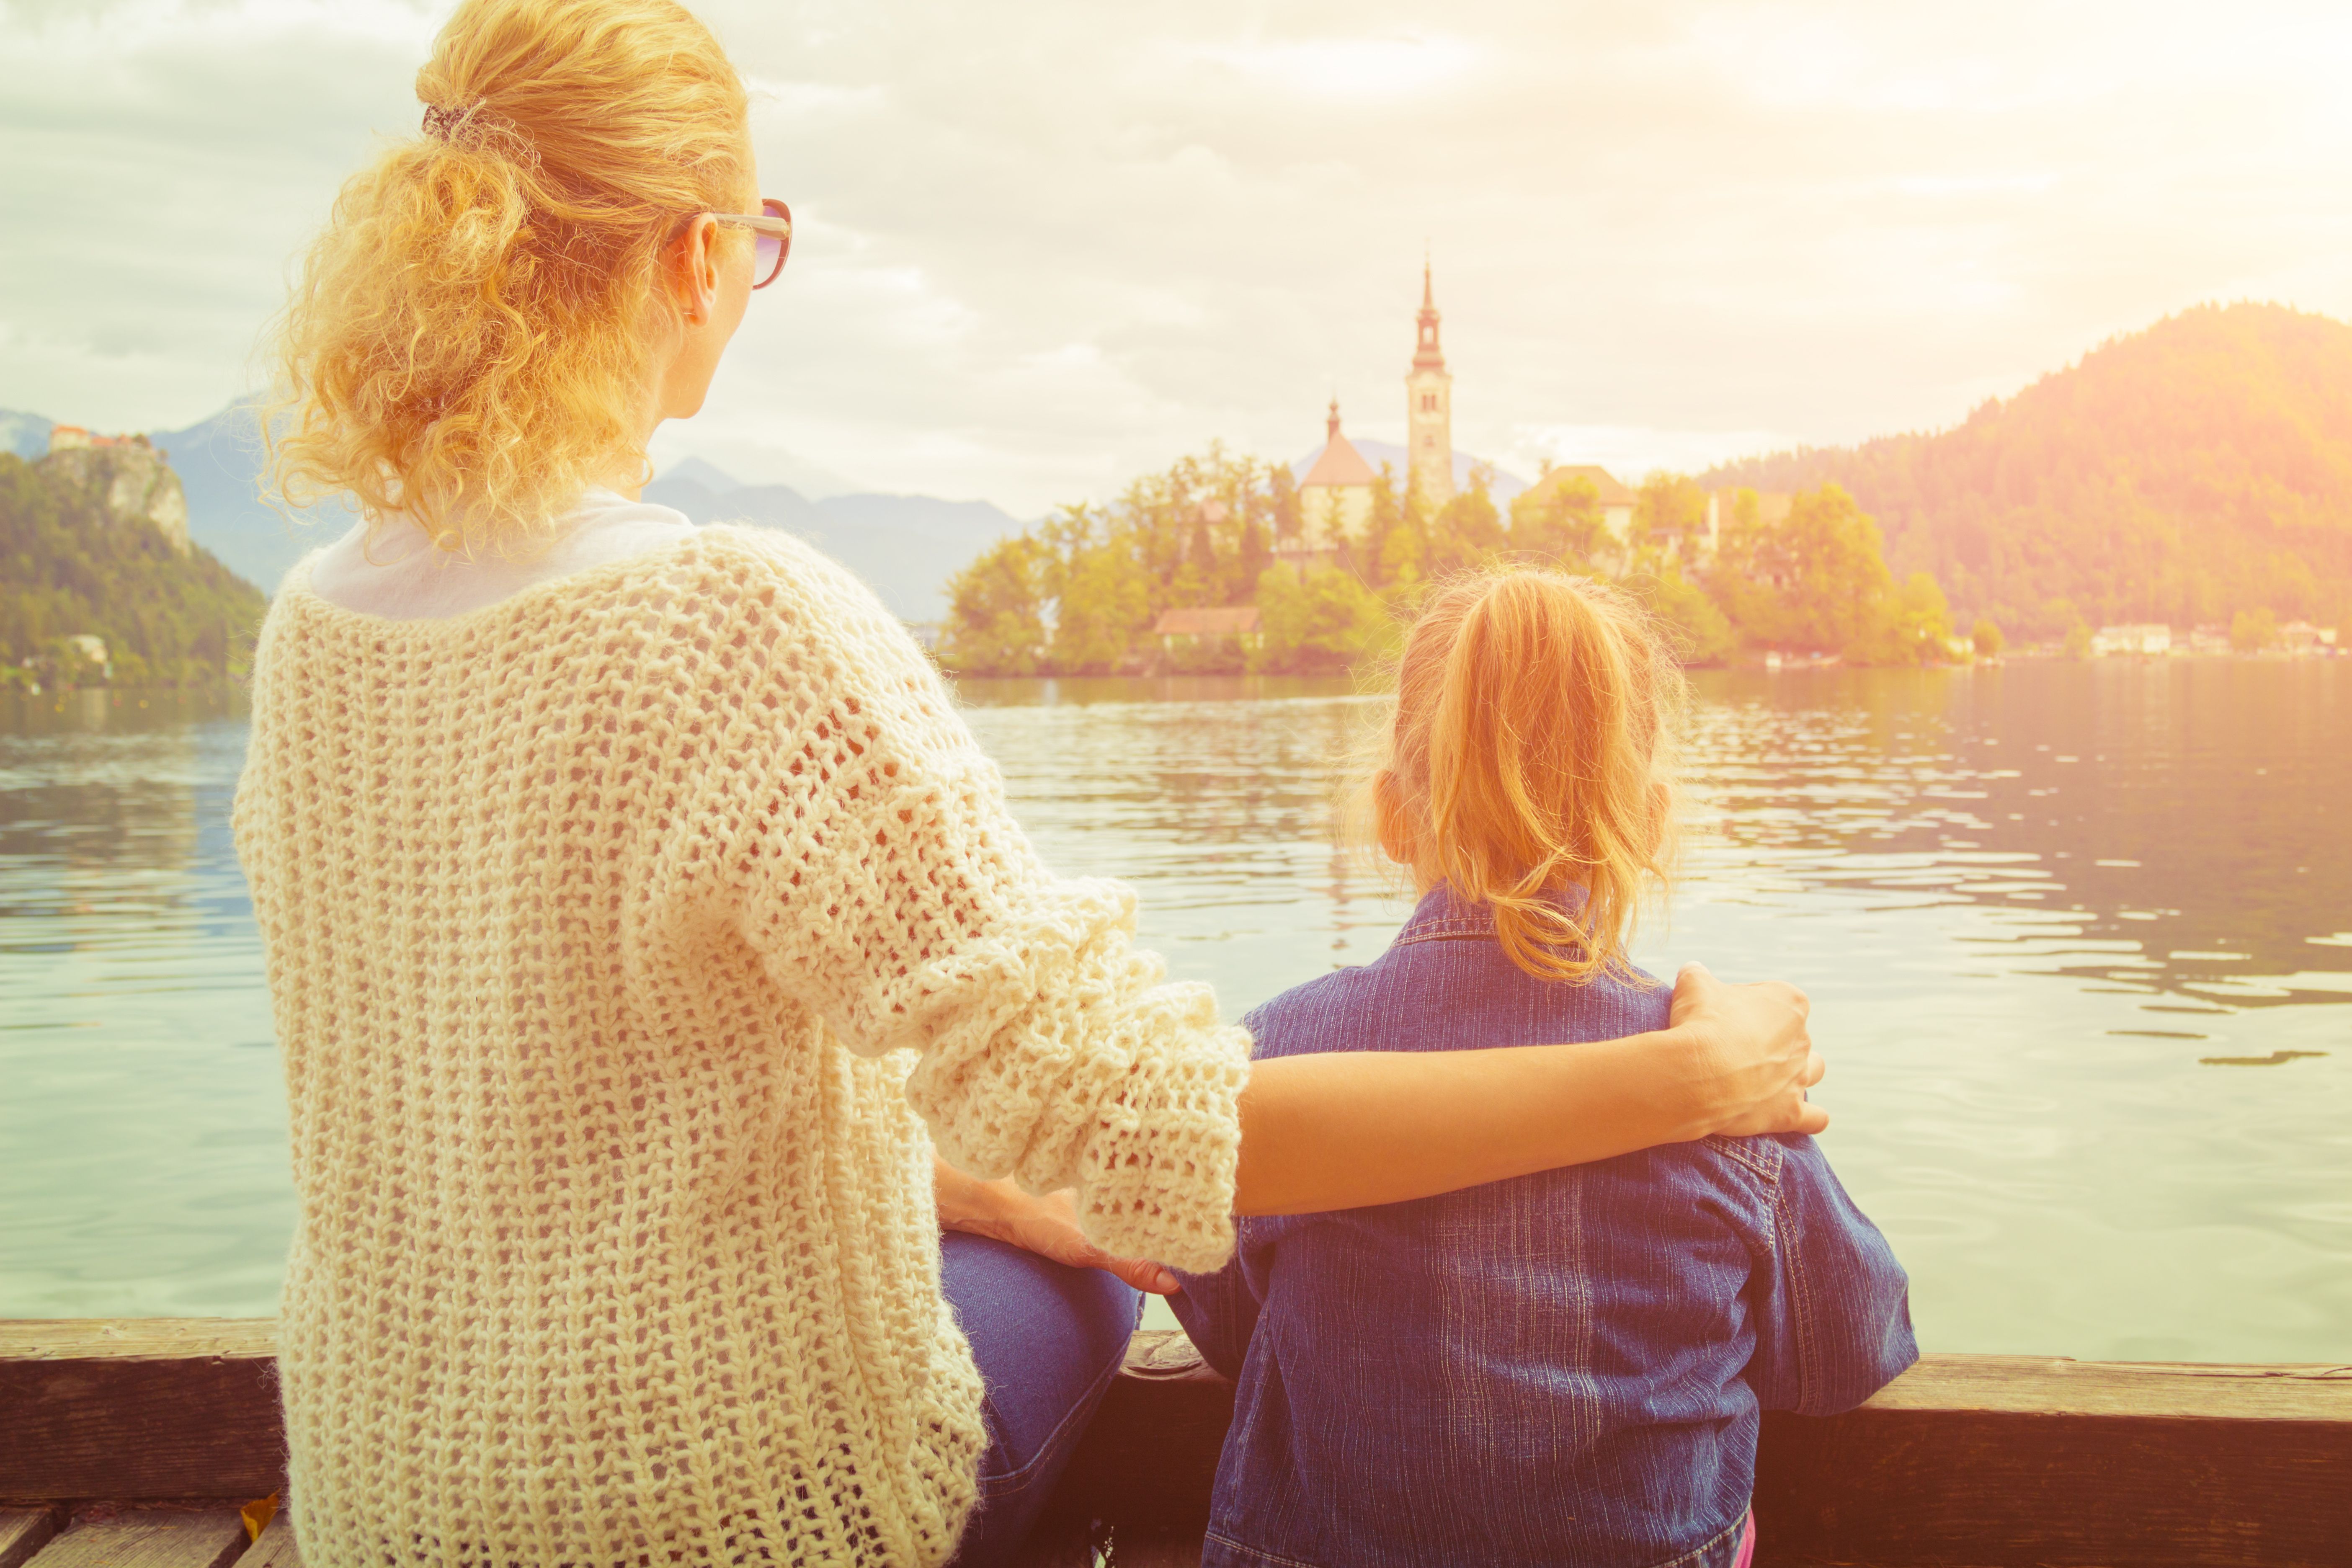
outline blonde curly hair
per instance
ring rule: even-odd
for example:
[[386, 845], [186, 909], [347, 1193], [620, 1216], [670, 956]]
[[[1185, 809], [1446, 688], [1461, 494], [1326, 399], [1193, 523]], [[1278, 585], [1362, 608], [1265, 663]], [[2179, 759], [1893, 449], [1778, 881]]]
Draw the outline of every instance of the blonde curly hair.
[[337, 494], [352, 497], [372, 529], [401, 511], [425, 526], [443, 548], [521, 559], [546, 547], [554, 520], [597, 476], [645, 457], [642, 441], [665, 247], [701, 212], [753, 208], [746, 89], [714, 36], [675, 0], [464, 0], [416, 78], [425, 132], [391, 146], [342, 186], [327, 226], [312, 245], [275, 336], [279, 384], [263, 421], [273, 492], [298, 508]]

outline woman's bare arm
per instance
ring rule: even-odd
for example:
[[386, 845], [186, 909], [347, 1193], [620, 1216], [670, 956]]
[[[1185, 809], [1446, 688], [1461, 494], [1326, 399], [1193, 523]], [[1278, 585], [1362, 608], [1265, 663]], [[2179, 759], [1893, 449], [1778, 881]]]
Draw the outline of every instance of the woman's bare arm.
[[1822, 1077], [1822, 1064], [1811, 1047], [1803, 993], [1777, 983], [1727, 987], [1696, 964], [1678, 977], [1672, 1024], [1666, 1030], [1600, 1043], [1425, 1053], [1340, 1053], [1266, 1059], [1256, 1064], [1240, 1101], [1243, 1134], [1234, 1207], [1244, 1215], [1307, 1213], [1409, 1200], [1718, 1132], [1819, 1131], [1828, 1116], [1804, 1101], [1803, 1089]]
[[[1824, 1069], [1811, 1046], [1804, 994], [1777, 982], [1728, 987], [1695, 963], [1678, 975], [1669, 1029], [1606, 1042], [1433, 1053], [1342, 1053], [1270, 1059], [1256, 1064], [1240, 1103], [1243, 1127], [1235, 1208], [1242, 1214], [1304, 1213], [1403, 1201], [1713, 1133], [1820, 1132], [1829, 1117], [1803, 1097]], [[1029, 1195], [1009, 1182], [982, 1183], [940, 1163], [938, 1195], [942, 1224], [1016, 1244], [1074, 1267], [1107, 1268], [1139, 1289], [1167, 1294], [1177, 1281], [1153, 1263], [1108, 1255], [1081, 1234], [1066, 1194]]]

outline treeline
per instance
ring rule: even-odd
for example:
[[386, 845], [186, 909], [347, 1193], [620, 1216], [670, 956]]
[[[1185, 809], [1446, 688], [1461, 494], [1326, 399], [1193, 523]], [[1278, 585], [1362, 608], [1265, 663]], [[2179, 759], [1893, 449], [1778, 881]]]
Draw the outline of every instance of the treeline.
[[1729, 465], [1705, 476], [1706, 482], [1785, 491], [1835, 481], [1885, 525], [1897, 570], [1929, 570], [1960, 606], [2038, 640], [2065, 638], [2085, 625], [2162, 621], [2178, 627], [2233, 624], [2240, 613], [2352, 626], [2352, 325], [2272, 305], [2201, 306], [2108, 343], [2008, 399], [1988, 402], [1951, 431], [1877, 439], [1852, 448], [1806, 449]]
[[[1139, 671], [1307, 673], [1342, 670], [1384, 655], [1429, 585], [1462, 570], [1514, 561], [1551, 564], [1615, 581], [1652, 609], [1687, 663], [1718, 663], [1743, 652], [1832, 654], [1866, 664], [1938, 662], [1953, 657], [1944, 596], [1925, 573], [1897, 584], [1887, 572], [1877, 526], [1833, 484], [1800, 496], [1787, 519], [1767, 525], [1750, 494], [1725, 520], [1719, 554], [1706, 557], [1706, 493], [1688, 477], [1656, 475], [1644, 483], [1624, 537], [1611, 529], [1591, 483], [1580, 478], [1549, 479], [1498, 509], [1486, 472], [1434, 511], [1384, 466], [1362, 526], [1339, 542], [1335, 559], [1298, 569], [1276, 558], [1302, 531], [1298, 496], [1288, 468], [1213, 448], [1134, 483], [1110, 506], [1067, 505], [1045, 522], [1000, 542], [952, 578], [940, 657], [950, 669], [982, 675], [1093, 675]], [[1259, 630], [1253, 637], [1181, 638], [1164, 647], [1151, 630], [1167, 609], [1255, 605]]]
[[198, 546], [182, 556], [152, 524], [109, 518], [87, 500], [49, 483], [37, 464], [0, 452], [0, 684], [94, 685], [110, 679], [70, 639], [91, 635], [104, 640], [116, 685], [202, 685], [224, 681], [245, 670], [254, 629], [267, 608], [264, 596]]

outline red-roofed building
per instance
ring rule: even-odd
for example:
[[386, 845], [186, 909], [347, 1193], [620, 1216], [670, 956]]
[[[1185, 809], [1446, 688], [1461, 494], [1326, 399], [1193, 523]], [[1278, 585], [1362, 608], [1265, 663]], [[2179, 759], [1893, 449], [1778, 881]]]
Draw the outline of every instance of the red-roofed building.
[[1259, 632], [1260, 612], [1255, 605], [1238, 606], [1172, 608], [1162, 612], [1151, 633], [1161, 639], [1165, 648], [1174, 638], [1255, 637]]

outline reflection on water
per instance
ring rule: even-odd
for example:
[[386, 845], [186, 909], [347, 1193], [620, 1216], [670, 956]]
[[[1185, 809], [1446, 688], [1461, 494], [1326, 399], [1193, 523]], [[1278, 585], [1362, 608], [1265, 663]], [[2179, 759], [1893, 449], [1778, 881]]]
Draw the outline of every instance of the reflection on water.
[[[1694, 824], [1683, 888], [1639, 946], [1654, 971], [1699, 957], [1730, 978], [1782, 975], [1813, 994], [1839, 1170], [1911, 1267], [1922, 1338], [1934, 1348], [2178, 1359], [2352, 1360], [2352, 673], [2333, 663], [2171, 662], [1895, 672], [1725, 673], [1698, 677], [1687, 756]], [[74, 703], [0, 710], [0, 1313], [268, 1311], [287, 1222], [281, 1096], [268, 1026], [250, 919], [226, 838], [226, 812], [244, 732], [236, 714], [159, 697], [149, 710], [85, 693]], [[971, 724], [1003, 767], [1024, 824], [1059, 868], [1123, 877], [1142, 889], [1144, 931], [1179, 974], [1211, 979], [1236, 1012], [1328, 968], [1376, 956], [1406, 908], [1384, 878], [1332, 848], [1326, 828], [1335, 758], [1379, 709], [1341, 683], [1177, 680], [968, 682]]]

